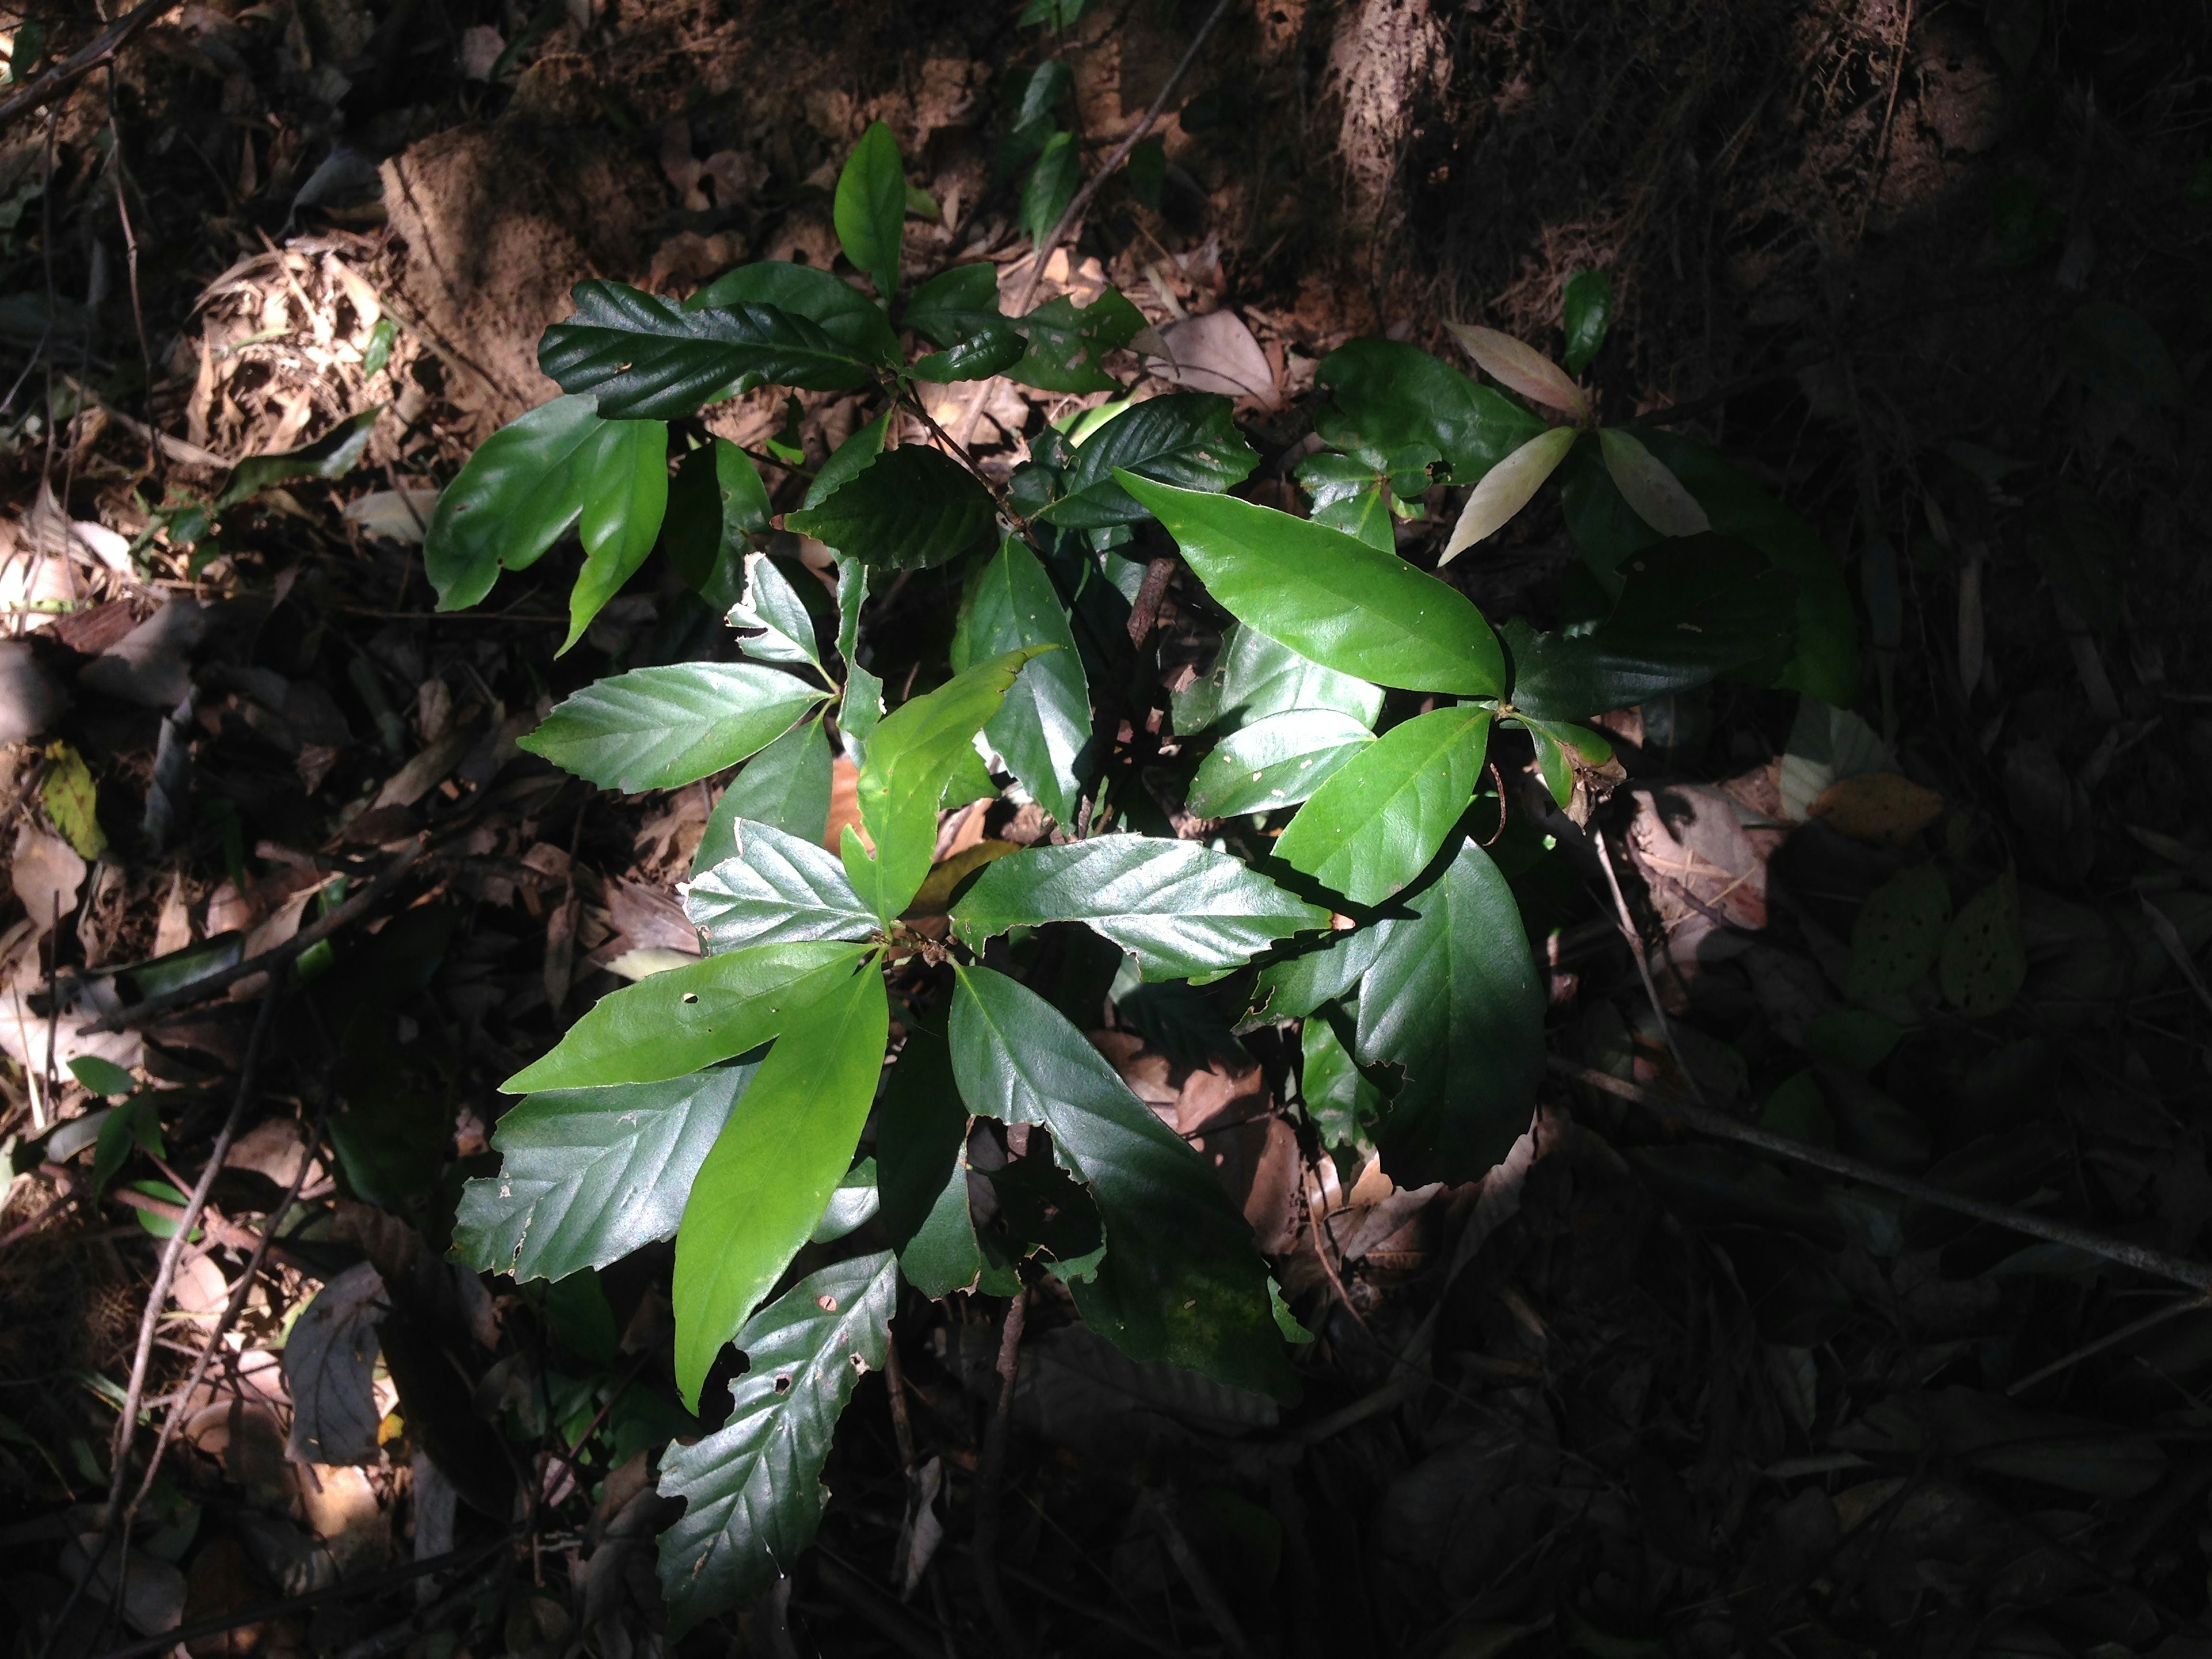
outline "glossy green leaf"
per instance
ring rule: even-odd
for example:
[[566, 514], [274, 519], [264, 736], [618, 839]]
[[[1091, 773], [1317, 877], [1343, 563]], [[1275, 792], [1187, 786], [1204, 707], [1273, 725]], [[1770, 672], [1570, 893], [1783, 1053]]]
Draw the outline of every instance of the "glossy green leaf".
[[1853, 1000], [1862, 1001], [1908, 991], [1936, 967], [1953, 911], [1949, 885], [1937, 866], [1926, 863], [1897, 872], [1869, 896], [1854, 920], [1845, 991]]
[[1386, 685], [1479, 696], [1502, 692], [1504, 666], [1497, 641], [1472, 603], [1455, 589], [1353, 537], [1232, 497], [1182, 490], [1137, 477], [1124, 469], [1115, 477], [1165, 526], [1212, 597], [1231, 613], [1316, 663]]
[[1324, 358], [1316, 370], [1316, 384], [1328, 388], [1346, 419], [1394, 471], [1443, 463], [1450, 473], [1446, 482], [1471, 485], [1499, 460], [1545, 430], [1544, 422], [1491, 387], [1485, 387], [1417, 347], [1384, 340], [1355, 340]]
[[881, 307], [827, 270], [781, 261], [757, 261], [737, 267], [693, 295], [684, 305], [687, 311], [727, 309], [742, 306], [766, 306], [816, 325], [829, 339], [862, 362], [894, 368], [902, 358], [897, 337]]
[[1091, 529], [1140, 521], [1150, 514], [1114, 480], [1115, 470], [1124, 467], [1139, 476], [1186, 489], [1219, 492], [1245, 479], [1259, 462], [1236, 428], [1231, 400], [1214, 393], [1178, 392], [1148, 400], [1121, 414], [1081, 443], [1066, 486], [1067, 493], [1036, 516], [1042, 520], [1071, 529]]
[[1589, 632], [1516, 637], [1512, 701], [1542, 720], [1574, 720], [1707, 683], [1723, 673], [1773, 669], [1788, 658], [1797, 617], [1796, 579], [1749, 547], [1717, 534], [1668, 539], [1633, 556], [1620, 597], [1606, 619]]
[[679, 1396], [692, 1410], [719, 1350], [737, 1333], [809, 1235], [846, 1169], [875, 1095], [888, 1030], [888, 1006], [881, 974], [865, 966], [788, 1012], [780, 1035], [697, 1173], [678, 1231], [672, 1293], [676, 1326], [675, 1364]]
[[1384, 1096], [1363, 1073], [1328, 1019], [1317, 1015], [1305, 1018], [1301, 1035], [1301, 1093], [1305, 1109], [1324, 1148], [1370, 1146], [1373, 1127], [1386, 1106]]
[[880, 1202], [875, 1158], [867, 1157], [854, 1166], [834, 1189], [809, 1237], [810, 1243], [831, 1243], [853, 1233], [879, 1212]]
[[1946, 1000], [1966, 1014], [1979, 1017], [2002, 1012], [2015, 1000], [2027, 978], [2027, 962], [2016, 880], [2009, 869], [1960, 907], [1944, 933], [1937, 975]]
[[92, 1192], [96, 1197], [125, 1164], [133, 1150], [143, 1148], [158, 1158], [167, 1156], [155, 1097], [149, 1094], [138, 1097], [102, 1114], [94, 1141], [94, 1157], [91, 1182]]
[[659, 1538], [659, 1570], [672, 1638], [738, 1605], [787, 1576], [815, 1535], [828, 1495], [820, 1478], [837, 1419], [864, 1372], [884, 1364], [896, 1301], [896, 1265], [888, 1252], [839, 1262], [809, 1275], [747, 1322], [736, 1336], [749, 1368], [731, 1383], [732, 1409], [721, 1429], [692, 1444], [671, 1444], [662, 1458], [657, 1489], [664, 1498], [683, 1499], [684, 1511]]
[[1536, 1086], [1544, 1070], [1543, 1028], [1546, 999], [1516, 900], [1502, 873], [1481, 848], [1467, 840], [1438, 879], [1404, 901], [1412, 915], [1376, 924], [1381, 942], [1359, 984], [1357, 1051], [1361, 1060], [1402, 1066], [1405, 1079], [1374, 1133], [1393, 1180], [1410, 1184], [1472, 1179], [1498, 1161], [1529, 1125]]
[[345, 477], [358, 464], [386, 404], [382, 403], [344, 420], [310, 444], [284, 453], [249, 457], [234, 465], [213, 507], [216, 512], [251, 498], [263, 489], [293, 479], [309, 478], [331, 480]]
[[972, 1288], [983, 1266], [969, 1212], [964, 1149], [971, 1119], [957, 1089], [941, 1015], [902, 1016], [908, 1034], [890, 1075], [877, 1118], [876, 1145], [884, 1224], [907, 1279], [927, 1297], [937, 1297]]
[[587, 557], [571, 592], [569, 631], [561, 650], [572, 648], [599, 611], [642, 563], [659, 538], [669, 491], [666, 427], [658, 420], [627, 420], [606, 422], [588, 446], [579, 450], [576, 461], [583, 470], [579, 531]]
[[1081, 921], [1136, 957], [1145, 980], [1218, 976], [1295, 932], [1327, 927], [1329, 914], [1285, 892], [1238, 860], [1191, 842], [1116, 834], [1057, 846], [1039, 846], [999, 859], [984, 869], [950, 913], [957, 935], [973, 945], [1012, 927], [1059, 921]]
[[605, 996], [570, 1027], [555, 1049], [503, 1083], [505, 1092], [592, 1088], [673, 1079], [747, 1052], [775, 1037], [795, 1007], [850, 969], [863, 952], [860, 945], [818, 943], [763, 945], [659, 973]]
[[770, 504], [764, 483], [750, 457], [726, 439], [714, 438], [683, 456], [671, 483], [662, 526], [662, 542], [672, 564], [690, 587], [705, 593], [715, 590], [717, 573], [743, 562], [751, 537], [769, 528]]
[[810, 511], [817, 507], [875, 463], [883, 452], [893, 410], [887, 409], [876, 418], [855, 430], [829, 457], [808, 484], [801, 508]]
[[1361, 679], [1319, 665], [1256, 628], [1240, 623], [1233, 627], [1224, 640], [1218, 670], [1219, 686], [1217, 713], [1206, 723], [1246, 724], [1292, 709], [1326, 709], [1345, 714], [1370, 728], [1381, 714], [1384, 696], [1380, 688]]
[[501, 1115], [491, 1142], [503, 1159], [496, 1176], [470, 1181], [462, 1191], [453, 1233], [455, 1253], [471, 1269], [558, 1280], [586, 1269], [608, 1266], [648, 1243], [674, 1237], [693, 1178], [757, 1067], [729, 1065], [648, 1083], [533, 1093]]
[[1225, 817], [1260, 811], [1272, 811], [1302, 802], [1375, 740], [1371, 732], [1355, 717], [1328, 709], [1291, 709], [1250, 722], [1224, 738], [1201, 763], [1188, 787], [1187, 804], [1190, 812], [1206, 817]]
[[576, 313], [546, 330], [539, 346], [539, 368], [568, 392], [597, 392], [597, 410], [605, 418], [678, 418], [690, 416], [746, 377], [816, 390], [842, 390], [867, 381], [870, 365], [812, 322], [772, 306], [746, 304], [693, 312], [623, 284], [592, 279], [573, 289]]
[[785, 515], [786, 528], [813, 537], [867, 565], [927, 568], [988, 546], [995, 538], [996, 507], [988, 490], [952, 459], [926, 445], [912, 444], [886, 453], [815, 507]]
[[1261, 968], [1255, 978], [1252, 999], [1252, 1010], [1271, 1020], [1312, 1015], [1324, 1005], [1355, 994], [1361, 976], [1371, 963], [1384, 937], [1376, 927], [1334, 931], [1312, 944], [1285, 951]]
[[854, 888], [885, 918], [896, 917], [912, 898], [927, 872], [934, 852], [939, 801], [964, 756], [972, 752], [972, 738], [996, 713], [1022, 667], [1048, 647], [1025, 647], [974, 665], [939, 689], [904, 703], [874, 728], [855, 786], [858, 805], [876, 850], [871, 860], [849, 834], [842, 856]]
[[989, 969], [961, 968], [951, 1019], [951, 1063], [969, 1110], [1008, 1122], [1042, 1125], [1050, 1132], [1055, 1159], [1088, 1188], [1104, 1223], [1105, 1251], [1093, 1278], [1070, 1285], [1084, 1320], [1134, 1359], [1166, 1359], [1233, 1385], [1285, 1396], [1295, 1387], [1269, 1308], [1265, 1267], [1254, 1247], [1250, 1228], [1201, 1159], [1142, 1103], [1078, 1030], [1037, 994]]
[[878, 119], [866, 129], [845, 162], [836, 187], [833, 205], [834, 225], [847, 258], [874, 281], [878, 295], [887, 306], [896, 292], [900, 265], [907, 192], [902, 159], [890, 126]]
[[1395, 726], [1319, 787], [1276, 842], [1276, 855], [1358, 904], [1376, 904], [1412, 880], [1427, 866], [1468, 807], [1482, 771], [1491, 714], [1486, 708], [1462, 706], [1431, 711]]
[[684, 901], [686, 913], [712, 952], [732, 951], [757, 944], [863, 939], [876, 926], [875, 917], [854, 891], [837, 858], [815, 841], [804, 840], [768, 825], [738, 819], [732, 828], [732, 854], [690, 883]]
[[1073, 198], [1081, 182], [1081, 155], [1072, 134], [1063, 130], [1052, 132], [1046, 140], [1024, 182], [1020, 207], [1021, 227], [1034, 246], [1041, 247]]
[[925, 356], [913, 363], [910, 372], [915, 379], [926, 382], [944, 383], [989, 378], [1006, 372], [1022, 359], [1028, 350], [1027, 342], [1012, 322], [999, 319], [943, 350]]
[[857, 766], [865, 765], [866, 742], [883, 717], [883, 682], [868, 670], [848, 661], [845, 687], [837, 717], [846, 757]]
[[1387, 476], [1377, 468], [1350, 456], [1323, 450], [1306, 458], [1297, 468], [1296, 477], [1310, 498], [1312, 521], [1352, 534], [1382, 552], [1395, 552], [1395, 523]]
[[999, 304], [998, 266], [987, 262], [954, 266], [927, 282], [912, 296], [903, 315], [903, 325], [937, 346], [948, 349], [1006, 323]]
[[1025, 664], [999, 709], [983, 727], [985, 738], [1041, 807], [1063, 826], [1075, 823], [1091, 737], [1091, 718], [1087, 684], [1066, 611], [1043, 566], [1026, 545], [1009, 538], [990, 561], [978, 568], [965, 592], [951, 649], [951, 665], [959, 671], [1010, 650], [1030, 646], [1056, 647]]
[[764, 554], [750, 553], [744, 560], [746, 586], [739, 601], [728, 611], [726, 621], [742, 633], [741, 646], [747, 655], [762, 662], [822, 666], [812, 617], [793, 583], [775, 562]]
[[1119, 390], [1119, 385], [1101, 367], [1107, 354], [1127, 346], [1146, 323], [1142, 313], [1119, 291], [1109, 289], [1089, 307], [1078, 307], [1070, 296], [1056, 297], [1019, 319], [1018, 326], [1029, 342], [1029, 350], [1006, 374], [1018, 383], [1046, 391], [1079, 392]]
[[1565, 365], [1571, 374], [1580, 377], [1597, 354], [1610, 327], [1613, 306], [1611, 279], [1605, 271], [1583, 270], [1571, 274], [1563, 287], [1563, 320], [1565, 339]]
[[677, 787], [738, 763], [783, 734], [829, 694], [780, 670], [760, 665], [694, 662], [639, 669], [597, 682], [564, 701], [520, 745], [594, 783], [628, 793]]
[[753, 757], [724, 793], [711, 813], [690, 870], [695, 877], [735, 854], [733, 823], [742, 817], [819, 844], [825, 834], [833, 781], [834, 759], [822, 721], [805, 720]]
[[584, 469], [574, 463], [580, 450], [595, 456], [598, 435], [605, 428], [590, 396], [557, 397], [501, 428], [477, 447], [453, 483], [441, 493], [425, 535], [424, 568], [443, 611], [462, 610], [482, 601], [502, 568], [519, 570], [533, 563], [580, 514]]

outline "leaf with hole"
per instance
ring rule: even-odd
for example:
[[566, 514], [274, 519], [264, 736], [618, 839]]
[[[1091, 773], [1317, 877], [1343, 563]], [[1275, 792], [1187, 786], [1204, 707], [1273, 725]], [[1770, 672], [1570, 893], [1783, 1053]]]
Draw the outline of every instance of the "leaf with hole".
[[1024, 665], [998, 710], [983, 726], [985, 738], [1042, 810], [1064, 826], [1076, 822], [1091, 738], [1091, 714], [1086, 681], [1066, 613], [1042, 564], [1025, 545], [1009, 538], [992, 559], [979, 568], [965, 590], [952, 644], [951, 663], [957, 672], [1011, 650], [1034, 646], [1054, 647]]
[[863, 939], [875, 927], [877, 920], [852, 888], [837, 858], [820, 846], [765, 824], [738, 820], [732, 827], [732, 854], [691, 882], [684, 900], [685, 912], [712, 952], [734, 951], [753, 945]]
[[508, 1093], [663, 1081], [748, 1052], [777, 1036], [794, 1010], [848, 971], [862, 953], [861, 946], [830, 942], [761, 945], [659, 973], [605, 996], [570, 1027], [554, 1050], [507, 1079], [501, 1087]]
[[1035, 847], [992, 863], [951, 909], [956, 933], [974, 946], [1012, 927], [1079, 921], [1136, 957], [1145, 980], [1217, 977], [1297, 931], [1325, 927], [1329, 913], [1285, 893], [1237, 859], [1190, 842], [1115, 834], [1066, 845]]
[[2008, 870], [1961, 906], [1943, 935], [1937, 975], [1945, 1000], [1966, 1015], [1981, 1017], [2002, 1012], [2015, 1000], [2027, 977], [2027, 961], [2015, 876]]
[[742, 598], [726, 612], [726, 622], [741, 633], [741, 647], [749, 657], [767, 663], [822, 666], [813, 619], [799, 593], [774, 560], [759, 552], [744, 556], [745, 587]]
[[1041, 1125], [1050, 1132], [1055, 1159], [1089, 1189], [1104, 1224], [1105, 1252], [1093, 1276], [1069, 1285], [1084, 1321], [1134, 1359], [1165, 1359], [1233, 1385], [1285, 1397], [1296, 1388], [1270, 1310], [1265, 1266], [1253, 1244], [1251, 1229], [1200, 1158], [1139, 1101], [1075, 1027], [1034, 992], [987, 968], [959, 968], [950, 1029], [952, 1064], [969, 1109], [1006, 1122]]
[[1222, 739], [1200, 764], [1192, 780], [1186, 801], [1190, 812], [1206, 817], [1226, 817], [1276, 810], [1302, 802], [1376, 740], [1364, 724], [1351, 715], [1324, 708], [1296, 708], [1252, 720]]
[[1244, 480], [1258, 464], [1258, 458], [1237, 431], [1230, 399], [1212, 392], [1178, 392], [1151, 399], [1123, 412], [1080, 443], [1064, 495], [1036, 517], [1069, 529], [1095, 529], [1140, 521], [1151, 514], [1114, 480], [1115, 469], [1125, 467], [1139, 476], [1185, 489], [1221, 492]]
[[750, 1065], [720, 1066], [651, 1082], [532, 1093], [501, 1115], [491, 1144], [503, 1158], [498, 1175], [469, 1182], [462, 1190], [453, 1230], [453, 1250], [471, 1269], [558, 1280], [584, 1270], [609, 1266], [644, 1245], [674, 1237], [693, 1178], [757, 1068]]
[[629, 793], [677, 787], [743, 761], [785, 732], [829, 695], [776, 668], [750, 664], [685, 663], [640, 669], [596, 682], [560, 703], [537, 729], [520, 740], [520, 746], [599, 786]]
[[1109, 289], [1088, 307], [1079, 307], [1071, 296], [1062, 295], [1036, 308], [1018, 322], [1029, 343], [1026, 354], [1006, 372], [1014, 382], [1040, 390], [1076, 393], [1120, 390], [1118, 384], [1101, 366], [1106, 355], [1126, 347], [1145, 325], [1143, 315], [1119, 291]]
[[717, 1353], [745, 1322], [811, 1232], [845, 1170], [876, 1092], [888, 1030], [888, 1006], [881, 974], [866, 964], [790, 1011], [772, 1048], [725, 1125], [694, 1181], [678, 1232], [672, 1292], [676, 1327], [676, 1375], [680, 1398], [692, 1410]]
[[838, 1418], [865, 1371], [884, 1365], [896, 1299], [897, 1265], [888, 1251], [840, 1262], [809, 1275], [746, 1322], [735, 1336], [749, 1365], [731, 1384], [732, 1408], [721, 1429], [690, 1445], [672, 1444], [662, 1457], [657, 1489], [664, 1498], [684, 1500], [684, 1513], [659, 1537], [659, 1568], [672, 1638], [771, 1586], [791, 1571], [818, 1527], [828, 1493], [820, 1479]]
[[1232, 497], [1183, 490], [1138, 477], [1124, 469], [1115, 475], [1127, 490], [1160, 520], [1214, 599], [1243, 622], [1262, 630], [1314, 662], [1386, 685], [1474, 696], [1496, 695], [1504, 689], [1504, 664], [1496, 639], [1472, 603], [1455, 588], [1351, 536]]
[[1414, 878], [1429, 863], [1466, 810], [1481, 774], [1492, 714], [1487, 708], [1463, 706], [1437, 709], [1402, 722], [1382, 735], [1316, 790], [1276, 842], [1275, 855], [1358, 904], [1376, 904]]

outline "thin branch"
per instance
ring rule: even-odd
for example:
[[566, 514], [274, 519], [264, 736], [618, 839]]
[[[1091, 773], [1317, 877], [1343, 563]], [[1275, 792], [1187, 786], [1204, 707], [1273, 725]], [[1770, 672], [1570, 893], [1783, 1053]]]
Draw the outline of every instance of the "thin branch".
[[79, 51], [3, 100], [0, 100], [0, 129], [19, 116], [43, 107], [71, 88], [86, 75], [109, 60], [162, 13], [173, 8], [175, 0], [143, 0], [140, 5]]

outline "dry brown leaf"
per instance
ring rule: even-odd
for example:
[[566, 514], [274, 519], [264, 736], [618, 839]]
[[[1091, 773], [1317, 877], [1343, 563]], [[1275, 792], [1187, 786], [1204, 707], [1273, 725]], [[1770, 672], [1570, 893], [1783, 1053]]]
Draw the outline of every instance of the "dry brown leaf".
[[833, 760], [832, 781], [830, 811], [823, 843], [827, 849], [834, 853], [841, 851], [842, 829], [849, 823], [860, 836], [863, 845], [872, 854], [872, 844], [861, 821], [857, 802], [856, 787], [858, 769], [848, 758], [841, 756]]
[[1945, 799], [1939, 793], [1893, 772], [1881, 770], [1841, 779], [1825, 790], [1810, 805], [1809, 816], [1855, 839], [1902, 844], [1942, 813]]
[[12, 870], [13, 888], [37, 933], [42, 934], [52, 927], [58, 915], [73, 914], [88, 872], [86, 862], [64, 840], [26, 820], [19, 829], [14, 848]]
[[1273, 370], [1248, 325], [1233, 312], [1223, 310], [1184, 319], [1158, 330], [1158, 337], [1164, 349], [1164, 355], [1145, 359], [1146, 371], [1187, 390], [1253, 398], [1271, 410], [1279, 401]]

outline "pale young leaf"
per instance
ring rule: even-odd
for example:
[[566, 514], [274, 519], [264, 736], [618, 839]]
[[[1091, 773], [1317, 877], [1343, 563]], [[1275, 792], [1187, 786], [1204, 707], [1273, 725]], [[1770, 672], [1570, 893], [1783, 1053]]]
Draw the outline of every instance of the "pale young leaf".
[[1571, 428], [1552, 428], [1519, 447], [1485, 474], [1469, 495], [1439, 562], [1448, 562], [1468, 548], [1493, 534], [1521, 510], [1571, 451], [1577, 434]]
[[1449, 323], [1445, 325], [1485, 372], [1520, 395], [1583, 419], [1590, 413], [1587, 394], [1564, 369], [1540, 353], [1510, 335], [1485, 327]]
[[1606, 428], [1598, 433], [1602, 458], [1608, 474], [1632, 509], [1650, 526], [1668, 538], [1705, 533], [1712, 527], [1706, 512], [1669, 469], [1629, 432]]

